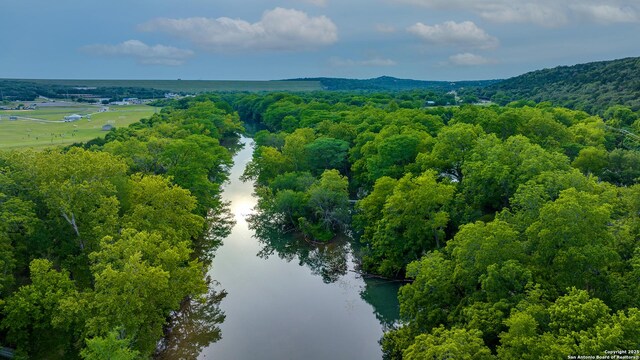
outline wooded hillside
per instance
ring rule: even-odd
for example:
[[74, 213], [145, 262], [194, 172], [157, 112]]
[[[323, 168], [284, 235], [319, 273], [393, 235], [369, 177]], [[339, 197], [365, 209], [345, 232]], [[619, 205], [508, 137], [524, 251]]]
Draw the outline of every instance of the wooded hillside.
[[608, 108], [614, 105], [621, 105], [630, 107], [635, 111], [640, 110], [640, 58], [635, 57], [615, 60], [588, 63], [571, 66], [561, 66], [549, 69], [534, 71], [493, 84], [479, 91], [482, 96], [489, 98], [500, 104], [505, 104], [512, 101], [523, 100], [532, 100], [536, 102], [549, 101], [555, 105], [575, 109], [582, 110], [595, 114], [601, 114]]

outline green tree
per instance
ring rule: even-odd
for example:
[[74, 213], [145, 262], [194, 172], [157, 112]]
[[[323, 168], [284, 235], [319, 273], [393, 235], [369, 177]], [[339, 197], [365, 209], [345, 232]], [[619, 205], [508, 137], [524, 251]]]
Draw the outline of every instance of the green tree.
[[316, 173], [321, 173], [327, 169], [336, 169], [344, 174], [347, 169], [347, 159], [349, 147], [349, 144], [345, 141], [332, 138], [322, 137], [317, 139], [305, 146], [311, 169]]
[[565, 358], [570, 355], [605, 355], [603, 351], [626, 350], [628, 346], [637, 346], [637, 340], [639, 335], [640, 313], [636, 308], [629, 309], [627, 313], [621, 312], [611, 316], [610, 309], [599, 299], [590, 297], [586, 291], [572, 288], [567, 295], [560, 297], [548, 307], [526, 306], [514, 312], [506, 322], [509, 330], [501, 335], [502, 344], [498, 349], [498, 358], [503, 359], [521, 358], [528, 359], [555, 358]]
[[572, 134], [575, 142], [583, 146], [604, 146], [605, 142], [605, 125], [600, 117], [593, 116], [580, 121], [569, 127], [569, 130]]
[[28, 165], [35, 174], [35, 178], [42, 196], [52, 219], [57, 219], [61, 224], [66, 224], [67, 229], [71, 230], [77, 247], [83, 252], [88, 253], [95, 250], [100, 238], [116, 231], [119, 207], [119, 202], [116, 196], [119, 186], [124, 183], [126, 176], [126, 166], [122, 161], [107, 153], [101, 152], [91, 152], [75, 148], [67, 153], [53, 152], [33, 155], [32, 164]]
[[380, 140], [377, 146], [377, 155], [368, 159], [368, 167], [370, 174], [370, 179], [374, 180], [382, 176], [389, 176], [397, 178], [401, 177], [405, 166], [413, 162], [418, 154], [420, 142], [420, 137], [415, 135], [402, 134], [388, 136]]
[[196, 261], [190, 261], [189, 241], [183, 241], [173, 244], [157, 233], [138, 232], [127, 228], [118, 238], [106, 237], [101, 241], [101, 250], [91, 255], [92, 265], [91, 269], [95, 279], [94, 291], [89, 301], [89, 318], [86, 323], [87, 335], [91, 337], [107, 335], [109, 329], [122, 327], [123, 336], [133, 339], [133, 348], [146, 355], [154, 351], [157, 339], [162, 336], [162, 327], [171, 310], [179, 308], [180, 302], [187, 296], [198, 296], [204, 293], [206, 288], [202, 275], [203, 267]]
[[600, 174], [600, 178], [618, 186], [629, 186], [640, 182], [640, 151], [621, 149], [618, 148], [611, 151], [608, 155], [608, 161], [604, 170]]
[[282, 129], [282, 121], [288, 116], [296, 117], [301, 112], [300, 100], [292, 96], [286, 98], [278, 101], [269, 106], [263, 115], [263, 124], [267, 126], [269, 130], [277, 131]]
[[488, 347], [486, 347], [482, 339], [482, 332], [478, 330], [470, 330], [455, 328], [448, 330], [443, 327], [438, 327], [428, 334], [423, 334], [416, 337], [414, 343], [403, 352], [403, 359], [410, 360], [437, 359], [487, 360], [494, 359]]
[[165, 238], [173, 243], [195, 238], [201, 234], [204, 228], [204, 220], [201, 216], [194, 214], [198, 202], [188, 191], [170, 183], [168, 179], [155, 175], [145, 176], [138, 174], [132, 176], [128, 184], [123, 206], [124, 214], [121, 221], [121, 226], [125, 228], [133, 228], [140, 231], [157, 232], [161, 233]]
[[468, 292], [472, 292], [479, 284], [479, 279], [486, 274], [489, 266], [494, 265], [501, 265], [508, 260], [523, 260], [524, 256], [525, 244], [519, 240], [519, 234], [507, 223], [498, 220], [487, 223], [479, 222], [462, 226], [454, 239], [447, 244], [447, 249], [451, 254], [456, 265], [452, 275], [457, 283], [463, 286]]
[[620, 261], [619, 255], [613, 250], [614, 238], [610, 232], [611, 214], [611, 205], [602, 204], [597, 196], [571, 189], [560, 192], [560, 197], [542, 207], [538, 220], [529, 227], [526, 232], [538, 274], [558, 291], [572, 286], [591, 291], [601, 296], [606, 296], [610, 273]]
[[594, 147], [586, 147], [581, 150], [576, 158], [572, 163], [572, 166], [579, 169], [586, 174], [592, 174], [599, 176], [603, 173], [605, 168], [607, 168], [609, 155], [607, 151], [602, 147], [598, 148]]
[[354, 217], [354, 226], [363, 232], [361, 239], [362, 243], [371, 240], [377, 230], [377, 223], [382, 219], [384, 207], [388, 197], [392, 195], [396, 186], [398, 180], [388, 177], [381, 177], [376, 181], [372, 191], [365, 197], [357, 202], [355, 206], [356, 210]]
[[340, 175], [339, 171], [335, 170], [325, 170], [320, 179], [316, 183], [311, 186], [307, 192], [308, 200], [308, 206], [313, 216], [312, 220], [314, 224], [319, 225], [324, 232], [320, 235], [315, 230], [313, 226], [301, 230], [319, 240], [328, 240], [327, 237], [333, 238], [336, 232], [344, 228], [349, 220], [349, 202], [347, 189], [348, 181], [346, 177]]
[[297, 129], [291, 134], [286, 137], [282, 152], [288, 163], [292, 166], [294, 171], [303, 171], [308, 169], [310, 159], [307, 150], [307, 146], [314, 141], [315, 137], [314, 131], [309, 128], [300, 128], [302, 129]]
[[433, 168], [441, 174], [445, 174], [457, 182], [461, 182], [463, 178], [463, 174], [462, 170], [464, 162], [470, 157], [478, 139], [484, 133], [482, 129], [479, 125], [472, 125], [464, 123], [460, 123], [446, 127], [439, 132], [434, 145], [430, 153], [426, 153], [418, 155], [418, 161], [422, 166], [424, 170]]
[[528, 138], [531, 142], [539, 145], [543, 148], [555, 151], [562, 149], [562, 144], [566, 144], [572, 140], [572, 134], [564, 125], [558, 122], [549, 114], [537, 109], [526, 108], [520, 110], [525, 120], [519, 128], [519, 132]]
[[561, 170], [568, 169], [568, 159], [563, 155], [546, 151], [539, 146], [531, 143], [527, 138], [520, 135], [511, 137], [503, 143], [494, 136], [490, 135], [480, 139], [470, 159], [466, 161], [462, 169], [464, 176], [462, 184], [465, 195], [474, 208], [489, 211], [493, 211], [501, 209], [509, 204], [509, 199], [515, 192], [519, 185], [535, 177], [544, 171]]
[[247, 166], [243, 174], [242, 179], [246, 181], [252, 179], [256, 180], [258, 184], [266, 184], [269, 180], [273, 179], [278, 175], [293, 170], [291, 164], [280, 151], [273, 147], [260, 146], [255, 149], [252, 159]]
[[443, 246], [445, 239], [445, 229], [449, 220], [449, 214], [446, 208], [452, 200], [455, 186], [437, 182], [435, 172], [428, 171], [415, 178], [409, 173], [397, 182], [392, 194], [386, 199], [382, 214], [382, 218], [377, 222], [376, 229], [371, 239], [362, 238], [369, 247], [364, 264], [367, 269], [388, 276], [401, 276], [405, 266], [412, 261], [418, 260], [426, 251]]
[[608, 108], [604, 113], [604, 117], [607, 121], [608, 125], [619, 128], [622, 127], [627, 127], [631, 125], [635, 121], [638, 119], [638, 115], [632, 111], [629, 107], [620, 105], [615, 105]]
[[14, 282], [14, 271], [22, 272], [28, 265], [29, 249], [30, 239], [34, 234], [39, 223], [39, 220], [35, 212], [35, 203], [23, 200], [17, 197], [11, 196], [2, 192], [2, 174], [0, 174], [0, 294], [8, 294]]
[[30, 274], [31, 284], [20, 287], [13, 295], [6, 299], [6, 303], [3, 310], [2, 328], [6, 330], [8, 343], [15, 345], [18, 353], [28, 354], [35, 357], [48, 353], [68, 353], [72, 350], [71, 345], [74, 340], [73, 318], [66, 317], [61, 306], [66, 299], [75, 297], [77, 293], [74, 282], [69, 278], [69, 273], [65, 271], [56, 271], [50, 261], [42, 259], [32, 260], [30, 267]]
[[131, 340], [126, 338], [122, 338], [119, 330], [110, 331], [105, 337], [96, 337], [86, 340], [87, 346], [80, 353], [83, 359], [88, 360], [133, 360], [139, 358], [140, 354], [138, 351], [129, 348]]
[[219, 187], [226, 179], [226, 171], [231, 164], [231, 159], [227, 150], [219, 145], [218, 140], [202, 135], [192, 135], [183, 139], [173, 140], [168, 143], [161, 153], [160, 160], [162, 166], [175, 183], [191, 192], [198, 200], [197, 212], [201, 215], [206, 215], [208, 209], [217, 206], [217, 200], [214, 195], [219, 192]]
[[408, 322], [407, 328], [414, 333], [427, 332], [433, 328], [445, 323], [449, 315], [454, 311], [459, 300], [455, 290], [455, 284], [451, 276], [454, 269], [454, 263], [446, 258], [438, 250], [427, 254], [418, 261], [410, 263], [407, 267], [407, 277], [414, 279], [413, 282], [402, 287], [399, 292], [400, 310], [401, 319]]

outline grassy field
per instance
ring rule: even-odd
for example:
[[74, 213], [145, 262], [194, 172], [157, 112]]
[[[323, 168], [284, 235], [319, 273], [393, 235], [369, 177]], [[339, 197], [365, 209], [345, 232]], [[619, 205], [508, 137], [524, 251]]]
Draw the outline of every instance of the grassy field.
[[200, 93], [204, 92], [245, 91], [255, 92], [264, 91], [308, 91], [323, 90], [319, 81], [233, 81], [211, 80], [80, 80], [58, 79], [6, 79], [9, 80], [21, 80], [36, 83], [83, 87], [133, 87], [150, 88], [175, 92]]
[[[86, 141], [106, 135], [106, 131], [101, 130], [103, 125], [110, 124], [115, 127], [125, 127], [144, 118], [150, 117], [158, 109], [146, 105], [110, 106], [109, 111], [98, 113], [100, 106], [93, 106], [65, 104], [69, 106], [41, 107], [36, 110], [30, 110], [0, 111], [0, 150], [23, 148], [40, 148], [63, 145]], [[64, 117], [72, 114], [86, 115], [91, 114], [91, 119], [84, 118], [73, 122], [63, 122]], [[18, 120], [10, 120], [10, 116], [17, 116]], [[39, 120], [30, 120], [24, 118], [37, 119]]]

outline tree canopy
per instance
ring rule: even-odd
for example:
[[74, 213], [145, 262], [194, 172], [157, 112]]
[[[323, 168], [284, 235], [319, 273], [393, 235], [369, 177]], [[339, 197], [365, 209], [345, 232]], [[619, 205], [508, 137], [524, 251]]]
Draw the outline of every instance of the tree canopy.
[[[411, 281], [399, 290], [401, 324], [386, 333], [380, 343], [387, 359], [460, 358], [464, 359], [559, 358], [580, 354], [603, 355], [604, 350], [633, 348], [640, 294], [638, 262], [640, 231], [637, 196], [640, 189], [636, 163], [640, 148], [634, 139], [638, 118], [637, 109], [614, 105], [601, 116], [524, 100], [504, 106], [426, 107], [420, 92], [386, 94], [346, 94], [253, 95], [229, 97], [231, 104], [240, 111], [253, 103], [253, 120], [259, 123], [268, 112], [267, 129], [257, 134], [254, 156], [244, 176], [256, 180], [259, 216], [282, 229], [295, 229], [316, 240], [329, 241], [342, 230], [361, 242], [361, 270], [375, 275]], [[336, 214], [348, 214], [339, 223], [353, 219], [349, 228], [329, 227]]]

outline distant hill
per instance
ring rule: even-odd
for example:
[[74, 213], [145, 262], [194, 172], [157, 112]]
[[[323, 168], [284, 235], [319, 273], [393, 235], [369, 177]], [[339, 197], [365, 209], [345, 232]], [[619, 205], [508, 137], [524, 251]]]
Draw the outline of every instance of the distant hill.
[[403, 90], [424, 89], [438, 91], [449, 91], [472, 87], [485, 87], [498, 82], [502, 80], [461, 81], [452, 82], [448, 81], [427, 81], [407, 79], [401, 79], [387, 76], [377, 77], [378, 78], [365, 79], [327, 78], [329, 77], [308, 78], [288, 79], [283, 81], [310, 81], [319, 82], [325, 90], [359, 90], [382, 91], [392, 91]]
[[640, 57], [633, 57], [616, 60], [587, 63], [571, 66], [561, 66], [554, 68], [534, 71], [493, 84], [479, 91], [480, 96], [490, 98], [499, 103], [503, 103], [516, 100], [532, 100], [536, 102], [549, 101], [556, 105], [583, 110], [592, 113], [601, 113], [612, 105], [623, 105], [631, 107], [635, 111], [640, 110]]
[[195, 93], [214, 91], [308, 91], [321, 90], [354, 91], [396, 91], [420, 89], [441, 92], [457, 91], [461, 97], [481, 97], [502, 104], [520, 100], [531, 100], [537, 102], [549, 101], [555, 105], [601, 114], [609, 107], [615, 105], [629, 106], [635, 111], [640, 111], [640, 56], [616, 60], [596, 62], [534, 71], [505, 80], [449, 81], [428, 81], [396, 78], [385, 76], [369, 79], [353, 79], [322, 77], [289, 79], [274, 81], [215, 81], [175, 80], [36, 80], [0, 79], [0, 88], [4, 100], [30, 100], [39, 95], [50, 97], [70, 97], [77, 93], [102, 95], [108, 97], [162, 97], [164, 91]]

